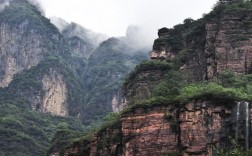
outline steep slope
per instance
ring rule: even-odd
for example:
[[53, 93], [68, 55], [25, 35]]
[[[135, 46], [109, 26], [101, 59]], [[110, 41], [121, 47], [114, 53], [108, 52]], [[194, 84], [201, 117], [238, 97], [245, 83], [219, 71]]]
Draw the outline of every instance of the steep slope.
[[82, 58], [88, 59], [89, 57], [92, 53], [95, 48], [99, 46], [100, 43], [108, 39], [107, 35], [96, 33], [81, 26], [76, 23], [69, 23], [62, 31], [62, 33], [67, 40], [71, 49], [72, 53]]
[[24, 156], [45, 155], [50, 146], [50, 142], [56, 132], [56, 131], [60, 130], [60, 125], [66, 125], [70, 130], [77, 131], [84, 131], [82, 125], [77, 119], [71, 118], [65, 118], [48, 115], [32, 111], [30, 109], [24, 101], [16, 99], [15, 100], [11, 99], [12, 100], [5, 101], [1, 100], [0, 105], [0, 139], [1, 137], [0, 146], [0, 155], [3, 156], [11, 155], [14, 156]]
[[123, 81], [125, 77], [134, 67], [137, 63], [143, 60], [148, 59], [146, 53], [141, 52], [142, 50], [137, 51], [129, 47], [126, 43], [124, 38], [111, 38], [106, 41], [100, 44], [100, 46], [93, 52], [88, 61], [86, 72], [84, 77], [85, 81], [85, 88], [89, 91], [85, 98], [85, 104], [84, 109], [88, 110], [84, 116], [85, 119], [89, 119], [90, 114], [95, 114], [98, 119], [105, 115], [107, 111], [110, 112], [114, 111], [117, 112], [121, 110], [122, 102], [122, 96], [121, 88]]
[[[38, 10], [27, 2], [19, 1], [10, 1], [10, 3], [1, 14], [0, 19], [1, 17], [0, 29], [1, 27], [1, 61], [3, 66], [1, 68], [1, 76], [0, 87], [6, 87], [10, 83], [13, 78], [14, 74], [19, 73], [23, 70], [31, 68], [32, 66], [36, 66], [46, 55], [61, 53], [65, 53], [63, 49], [59, 49], [58, 46], [61, 41], [57, 28], [50, 24], [48, 19], [44, 18]], [[14, 12], [18, 10], [18, 14]]]
[[251, 93], [252, 79], [250, 72], [251, 57], [250, 44], [251, 37], [250, 34], [252, 20], [250, 17], [252, 5], [252, 1], [220, 1], [215, 7], [213, 11], [196, 21], [190, 19], [186, 19], [183, 24], [178, 25], [171, 29], [161, 28], [158, 33], [159, 38], [154, 41], [153, 50], [150, 54], [153, 61], [146, 61], [137, 66], [134, 72], [131, 73], [124, 85], [124, 97], [127, 104], [126, 109], [119, 114], [108, 116], [111, 122], [105, 122], [96, 132], [92, 137], [84, 137], [74, 141], [65, 151], [64, 155], [132, 155], [197, 155], [201, 156], [224, 155], [251, 155], [251, 111], [252, 91]]
[[186, 19], [183, 24], [177, 25], [170, 29], [164, 28], [159, 31], [159, 38], [155, 40], [152, 54], [154, 59], [158, 58], [162, 51], [167, 59], [169, 59], [175, 56], [180, 60], [180, 65], [188, 74], [189, 79], [193, 79], [198, 81], [203, 80], [216, 80], [221, 72], [225, 70], [231, 69], [238, 74], [246, 74], [251, 72], [251, 51], [250, 47], [251, 35], [251, 5], [249, 1], [236, 1], [225, 4], [225, 2], [219, 2], [214, 9], [214, 10], [200, 19], [195, 21], [191, 19]]
[[[124, 75], [137, 63], [145, 57], [146, 59], [146, 54], [142, 54], [134, 49], [130, 49], [123, 39], [118, 39], [118, 42], [110, 43], [114, 48], [107, 48], [111, 45], [106, 46], [110, 41], [105, 42], [99, 47], [94, 52], [95, 46], [106, 37], [102, 35], [96, 34], [78, 25], [73, 23], [69, 25], [63, 31], [64, 36], [61, 35], [56, 27], [51, 24], [49, 20], [42, 16], [35, 6], [24, 0], [12, 0], [1, 13], [1, 56], [1, 60], [4, 64], [1, 67], [2, 89], [1, 93], [9, 95], [0, 97], [3, 99], [10, 98], [11, 96], [21, 98], [30, 103], [30, 107], [45, 113], [47, 112], [55, 114], [53, 111], [59, 112], [59, 110], [51, 110], [50, 108], [62, 109], [63, 114], [55, 113], [58, 115], [68, 115], [73, 116], [82, 115], [83, 109], [81, 108], [84, 101], [83, 95], [85, 95], [95, 83], [95, 81], [86, 82], [87, 77], [91, 79], [98, 78], [105, 75], [96, 75], [92, 68], [95, 66], [100, 67], [96, 63], [103, 60], [102, 66], [107, 68], [106, 65], [110, 68], [112, 65], [119, 68], [118, 73]], [[118, 61], [113, 63], [113, 58], [109, 59], [114, 53], [116, 50], [120, 56], [115, 59], [122, 59], [122, 62]], [[98, 69], [97, 72], [107, 72], [109, 69]], [[93, 51], [95, 54], [88, 60], [89, 56]], [[120, 65], [127, 65], [126, 69], [121, 68]], [[109, 85], [109, 83], [102, 83], [102, 86]], [[129, 54], [124, 53], [127, 50], [132, 52]], [[76, 107], [70, 107], [71, 104], [75, 104]], [[52, 107], [55, 103], [59, 106]], [[95, 36], [93, 41], [91, 35]], [[50, 107], [45, 109], [44, 106]], [[110, 98], [112, 102], [113, 97]]]
[[[222, 149], [232, 152], [232, 148], [244, 147], [250, 144], [251, 133], [247, 131], [247, 125], [251, 125], [250, 113], [244, 113], [241, 115], [236, 115], [245, 112], [251, 112], [251, 109], [246, 101], [251, 101], [251, 92], [246, 88], [252, 84], [251, 75], [239, 77], [231, 84], [238, 83], [247, 84], [244, 86], [240, 85], [239, 88], [231, 87], [224, 87], [220, 84], [215, 83], [189, 84], [183, 84], [176, 93], [176, 86], [163, 86], [160, 92], [158, 80], [162, 83], [172, 81], [177, 81], [177, 77], [166, 79], [164, 77], [175, 69], [169, 68], [164, 69], [164, 64], [143, 63], [138, 67], [136, 72], [134, 73], [135, 77], [131, 79], [131, 84], [127, 91], [134, 91], [138, 85], [134, 98], [142, 96], [141, 88], [144, 93], [146, 89], [152, 93], [151, 98], [143, 100], [128, 100], [128, 108], [115, 117], [109, 116], [110, 121], [104, 123], [102, 127], [92, 137], [76, 140], [65, 151], [65, 155], [76, 155], [80, 154], [95, 155], [152, 155], [195, 155], [210, 156]], [[146, 71], [153, 74], [153, 71], [162, 71], [166, 74], [154, 76], [146, 75]], [[147, 84], [155, 85], [150, 88], [146, 88]], [[168, 95], [166, 94], [168, 89], [172, 90]], [[237, 139], [235, 145], [231, 139]], [[161, 91], [166, 93], [161, 96]]]
[[[1, 60], [4, 64], [1, 68], [2, 77], [1, 86], [6, 87], [2, 91], [12, 96], [18, 96], [29, 102], [32, 108], [44, 112], [48, 112], [55, 114], [53, 111], [60, 111], [58, 110], [50, 110], [45, 107], [55, 104], [60, 105], [55, 107], [61, 108], [63, 113], [56, 113], [58, 115], [66, 116], [67, 114], [76, 115], [78, 112], [73, 113], [68, 111], [68, 104], [67, 100], [71, 99], [70, 93], [68, 91], [78, 84], [73, 83], [79, 77], [74, 73], [77, 69], [74, 57], [71, 57], [70, 49], [67, 45], [63, 37], [55, 26], [51, 24], [49, 20], [42, 16], [40, 12], [32, 5], [26, 1], [12, 0], [10, 3], [1, 14], [1, 26]], [[51, 91], [58, 92], [58, 94], [52, 95]], [[64, 76], [63, 76], [62, 71], [67, 71]], [[67, 77], [65, 77], [70, 75], [73, 80]], [[82, 65], [85, 65], [84, 59]], [[48, 77], [51, 74], [55, 76]], [[7, 98], [6, 96], [2, 96], [2, 98]], [[16, 81], [12, 82], [13, 78]], [[80, 104], [81, 103], [74, 101], [76, 103]], [[62, 97], [57, 97], [61, 95], [62, 93]], [[6, 89], [9, 92], [5, 92]], [[21, 73], [23, 72], [28, 74]]]
[[[83, 130], [81, 122], [74, 118], [63, 118], [69, 116], [77, 117], [81, 112], [81, 99], [74, 95], [81, 96], [82, 92], [79, 87], [78, 76], [75, 74], [78, 69], [75, 58], [71, 57], [70, 49], [65, 42], [63, 37], [55, 26], [37, 10], [37, 8], [24, 0], [13, 0], [8, 2], [4, 9], [0, 13], [0, 54], [1, 66], [0, 71], [1, 82], [0, 80], [1, 87], [0, 92], [1, 96], [0, 100], [1, 112], [0, 122], [1, 136], [1, 145], [0, 147], [1, 155], [44, 155], [49, 147], [49, 142], [57, 130], [57, 125], [64, 122], [71, 130]], [[82, 68], [85, 67], [85, 61], [82, 61]]]
[[[117, 111], [118, 107], [116, 103], [120, 104], [120, 87], [124, 76], [140, 61], [146, 58], [147, 54], [141, 53], [141, 50], [134, 50], [130, 49], [123, 39], [111, 39], [104, 42], [99, 46], [98, 43], [107, 38], [102, 35], [96, 34], [73, 23], [67, 26], [62, 33], [53, 25], [49, 19], [45, 18], [37, 8], [25, 0], [11, 0], [9, 1], [1, 1], [5, 6], [0, 13], [0, 58], [1, 62], [0, 73], [0, 105], [1, 109], [0, 122], [1, 139], [0, 144], [0, 155], [44, 155], [49, 148], [49, 143], [60, 127], [67, 127], [66, 131], [82, 131], [77, 134], [84, 132], [88, 128], [83, 126], [91, 123], [96, 124], [104, 116], [109, 112]], [[134, 53], [127, 54], [127, 49]], [[103, 62], [100, 65], [96, 62]], [[116, 61], [120, 59], [123, 61]]]

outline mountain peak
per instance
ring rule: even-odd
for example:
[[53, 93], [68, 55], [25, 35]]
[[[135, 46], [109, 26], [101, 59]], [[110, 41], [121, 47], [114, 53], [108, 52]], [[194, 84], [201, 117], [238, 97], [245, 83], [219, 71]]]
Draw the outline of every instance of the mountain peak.
[[[20, 5], [25, 4], [29, 4], [35, 7], [37, 10], [38, 11], [43, 15], [45, 15], [45, 12], [41, 4], [38, 0], [0, 0], [0, 11], [3, 11], [4, 10], [6, 6], [12, 5], [16, 5], [18, 4]], [[2, 7], [3, 6], [5, 7]]]

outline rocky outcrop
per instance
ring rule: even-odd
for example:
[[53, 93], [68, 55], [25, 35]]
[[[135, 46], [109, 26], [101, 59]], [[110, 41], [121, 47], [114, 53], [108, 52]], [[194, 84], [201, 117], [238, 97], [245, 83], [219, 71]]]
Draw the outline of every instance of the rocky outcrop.
[[228, 135], [223, 128], [231, 112], [229, 109], [217, 105], [209, 101], [195, 101], [190, 103], [189, 103], [181, 110], [179, 110], [174, 107], [156, 107], [149, 109], [137, 109], [130, 113], [124, 114], [121, 119], [122, 123], [122, 131], [123, 135], [124, 151], [123, 155], [164, 155], [178, 153], [185, 155], [212, 155], [214, 146], [218, 147], [225, 142]]
[[153, 49], [150, 53], [150, 58], [153, 59], [160, 59], [162, 60], [167, 59], [171, 59], [175, 57], [174, 54], [171, 49], [170, 43], [170, 39], [171, 37], [169, 33], [169, 29], [167, 28], [161, 28], [160, 30], [159, 28], [158, 34], [159, 38], [155, 40], [153, 45]]
[[43, 80], [42, 78], [43, 87], [45, 94], [43, 98], [42, 105], [41, 109], [43, 113], [49, 113], [53, 115], [60, 116], [66, 116], [68, 115], [67, 102], [67, 90], [66, 83], [65, 83], [63, 75], [56, 71], [51, 69], [51, 70], [48, 75], [44, 75]]
[[130, 83], [127, 83], [124, 87], [125, 92], [123, 93], [125, 94], [124, 97], [126, 101], [127, 99], [127, 104], [131, 104], [139, 102], [143, 99], [146, 99], [151, 97], [152, 95], [153, 97], [153, 92], [155, 88], [155, 86], [159, 84], [162, 80], [163, 79], [162, 77], [164, 73], [164, 71], [157, 69], [158, 70], [143, 71], [137, 74], [136, 74], [134, 78], [130, 79]]
[[187, 55], [187, 68], [191, 70], [193, 74], [197, 76], [195, 80], [215, 80], [222, 71], [227, 70], [231, 70], [238, 74], [245, 74], [249, 72], [250, 68], [251, 61], [250, 44], [251, 37], [250, 32], [250, 26], [248, 23], [252, 20], [249, 16], [250, 13], [246, 14], [238, 14], [235, 12], [228, 12], [223, 14], [218, 18], [211, 18], [207, 20], [204, 25], [204, 30], [201, 26], [201, 33], [193, 34], [187, 37], [187, 45], [189, 48]]
[[186, 155], [198, 154], [203, 155], [213, 155], [213, 148], [216, 147], [220, 148], [220, 145], [223, 145], [228, 137], [232, 135], [231, 133], [229, 134], [226, 133], [224, 128], [227, 124], [231, 115], [231, 110], [226, 108], [222, 106], [217, 106], [210, 102], [206, 101], [196, 101], [186, 105], [184, 110], [181, 111], [179, 116], [180, 128], [180, 134], [181, 146], [185, 151]]
[[252, 35], [251, 36], [252, 28], [252, 24], [251, 26], [252, 18], [251, 19], [252, 12], [250, 11], [242, 14], [238, 14], [235, 12], [229, 12], [224, 14], [218, 19], [212, 19], [207, 22], [205, 26], [206, 28], [206, 39], [205, 52], [207, 55], [207, 74], [210, 79], [215, 76], [223, 70], [230, 69], [239, 74], [245, 74], [251, 72], [252, 58], [252, 49], [251, 45]]
[[182, 63], [181, 68], [187, 73], [192, 75], [188, 79], [199, 81], [204, 80], [214, 80], [218, 78], [219, 74], [225, 70], [231, 70], [238, 74], [246, 74], [251, 72], [252, 60], [252, 52], [251, 42], [252, 38], [251, 34], [252, 30], [252, 17], [251, 19], [252, 12], [248, 10], [249, 11], [228, 11], [217, 16], [210, 16], [204, 19], [201, 19], [197, 21], [185, 21], [183, 25], [176, 26], [172, 29], [163, 28], [159, 30], [159, 38], [154, 41], [153, 50], [150, 54], [151, 58], [160, 60], [167, 59], [169, 60], [179, 55]]
[[[116, 126], [112, 126], [97, 133], [87, 147], [90, 147], [90, 152], [88, 155], [94, 156], [95, 155], [116, 155], [129, 156], [134, 155], [138, 156], [147, 155], [167, 155], [174, 154], [187, 156], [188, 155], [211, 156], [216, 148], [221, 148], [228, 145], [229, 141], [228, 138], [234, 136], [233, 131], [235, 127], [236, 123], [232, 121], [235, 116], [231, 108], [235, 107], [235, 103], [229, 105], [233, 106], [228, 108], [217, 102], [209, 101], [192, 101], [184, 106], [181, 110], [174, 106], [155, 106], [147, 108], [137, 108], [131, 111], [122, 114], [120, 121]], [[83, 147], [79, 146], [71, 147], [65, 155], [70, 155], [74, 153], [80, 154]]]
[[[166, 107], [157, 107], [152, 109], [147, 110], [143, 109], [137, 109], [132, 112], [124, 114], [121, 119], [122, 124], [123, 146], [123, 155], [127, 156], [134, 155], [138, 156], [143, 155], [159, 155], [171, 153], [179, 153], [178, 146], [179, 142], [178, 138], [177, 127], [169, 123], [175, 122], [177, 116], [176, 111], [172, 111], [172, 108]], [[167, 121], [166, 117], [170, 118]]]
[[[33, 110], [38, 110], [44, 113], [50, 113], [59, 116], [67, 116], [68, 112], [66, 107], [67, 103], [67, 87], [63, 75], [56, 71], [61, 71], [65, 70], [66, 66], [58, 66], [51, 60], [64, 59], [69, 59], [70, 53], [69, 49], [64, 46], [66, 42], [64, 41], [63, 37], [55, 26], [51, 24], [49, 20], [45, 18], [34, 4], [26, 0], [12, 0], [0, 14], [0, 59], [1, 63], [0, 74], [0, 88], [3, 88], [7, 90], [9, 95], [3, 98], [13, 97], [25, 100]], [[53, 68], [53, 70], [49, 69], [48, 64]], [[14, 78], [16, 81], [12, 82]], [[74, 69], [73, 64], [72, 67]]]
[[[26, 69], [30, 69], [32, 66], [36, 66], [41, 60], [45, 51], [45, 49], [43, 46], [44, 42], [43, 41], [43, 37], [32, 30], [28, 30], [31, 32], [26, 32], [27, 26], [29, 23], [27, 22], [23, 22], [18, 28], [14, 28], [9, 25], [10, 24], [4, 23], [0, 23], [0, 55], [1, 65], [2, 63], [0, 70], [0, 87], [7, 87], [12, 80], [14, 75]], [[24, 35], [28, 33], [30, 34], [28, 35]]]

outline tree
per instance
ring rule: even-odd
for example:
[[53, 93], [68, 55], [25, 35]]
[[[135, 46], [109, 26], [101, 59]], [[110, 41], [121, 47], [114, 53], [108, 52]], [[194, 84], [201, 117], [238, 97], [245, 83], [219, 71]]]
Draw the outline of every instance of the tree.
[[219, 0], [219, 4], [220, 3], [224, 4], [222, 3], [227, 4], [228, 4], [240, 2], [243, 2], [245, 0]]

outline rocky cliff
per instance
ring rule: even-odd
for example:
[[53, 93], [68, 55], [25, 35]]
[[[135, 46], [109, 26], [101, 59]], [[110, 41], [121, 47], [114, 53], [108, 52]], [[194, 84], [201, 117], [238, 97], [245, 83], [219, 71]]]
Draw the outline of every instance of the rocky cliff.
[[250, 17], [251, 11], [251, 2], [247, 1], [243, 2], [238, 1], [233, 3], [228, 3], [222, 4], [222, 2], [215, 6], [214, 10], [197, 21], [190, 19], [186, 19], [183, 24], [177, 25], [172, 29], [162, 28], [158, 31], [159, 38], [154, 41], [153, 49], [150, 53], [151, 61], [142, 63], [136, 67], [135, 71], [130, 74], [124, 85], [124, 95], [125, 109], [119, 115], [117, 119], [112, 118], [111, 123], [94, 132], [93, 137], [78, 140], [66, 148], [64, 155], [76, 155], [80, 154], [89, 155], [120, 155], [124, 156], [139, 155], [181, 155], [185, 156], [190, 155], [210, 156], [218, 154], [229, 155], [234, 154], [246, 155], [244, 152], [249, 150], [251, 142], [251, 120], [250, 116], [251, 108], [249, 102], [245, 101], [251, 101], [251, 94], [250, 90], [251, 82], [250, 68], [252, 59], [250, 55], [251, 26], [250, 24], [252, 20]]
[[[147, 54], [141, 52], [141, 49], [133, 50], [125, 40], [124, 38], [115, 38], [107, 40], [106, 35], [96, 33], [81, 26], [75, 23], [70, 24], [62, 22], [63, 26], [58, 29], [54, 24], [58, 22], [47, 19], [40, 10], [39, 6], [35, 6], [30, 0], [4, 0], [0, 2], [0, 105], [1, 109], [0, 122], [1, 140], [0, 151], [0, 155], [44, 155], [46, 151], [49, 147], [49, 143], [58, 129], [63, 125], [68, 131], [84, 130], [82, 124], [98, 123], [108, 112], [117, 111], [121, 108], [122, 99], [120, 86], [125, 75], [131, 71], [137, 63], [144, 59], [147, 59]], [[30, 150], [34, 148], [39, 150]]]
[[[32, 70], [31, 68], [35, 68], [40, 63], [49, 58], [57, 55], [63, 57], [70, 56], [70, 52], [63, 48], [64, 41], [58, 30], [54, 25], [50, 24], [50, 21], [41, 15], [41, 12], [38, 11], [36, 7], [25, 1], [16, 1], [10, 1], [8, 6], [1, 12], [0, 19], [1, 17], [0, 28], [1, 33], [0, 36], [0, 42], [1, 46], [0, 55], [2, 65], [0, 69], [1, 71], [1, 77], [0, 86], [1, 88], [8, 87], [16, 75], [20, 74], [25, 71]], [[54, 100], [45, 97], [46, 101], [43, 100], [40, 93], [37, 96], [35, 92], [35, 97], [22, 97], [25, 99], [34, 99], [27, 101], [31, 102], [31, 106], [38, 109], [38, 107], [41, 111], [46, 109], [42, 103], [52, 102]], [[16, 94], [26, 94], [27, 90], [22, 90], [18, 87], [16, 87], [20, 92]], [[61, 97], [54, 99], [55, 103], [61, 103]], [[50, 89], [48, 86], [44, 88], [45, 93]], [[43, 91], [42, 90], [36, 90], [37, 93]], [[45, 77], [43, 83], [45, 87]], [[58, 87], [53, 85], [52, 83], [51, 87]], [[48, 111], [42, 111], [45, 112], [50, 112]], [[14, 11], [19, 11], [15, 13]]]
[[[133, 68], [136, 63], [147, 58], [147, 55], [135, 50], [131, 49], [124, 39], [114, 39], [118, 42], [109, 42], [113, 40], [112, 38], [99, 46], [100, 43], [108, 38], [106, 35], [96, 33], [81, 26], [75, 23], [67, 24], [62, 20], [55, 21], [55, 19], [51, 21], [43, 16], [36, 6], [25, 0], [12, 0], [6, 2], [6, 6], [0, 14], [0, 46], [0, 59], [2, 63], [0, 70], [0, 87], [3, 88], [2, 93], [10, 95], [1, 97], [4, 99], [14, 96], [25, 100], [30, 103], [30, 107], [41, 112], [64, 116], [78, 116], [85, 122], [90, 122], [88, 118], [95, 120], [92, 115], [84, 114], [88, 108], [82, 107], [83, 102], [90, 107], [94, 107], [91, 105], [99, 105], [97, 101], [90, 104], [90, 94], [93, 95], [97, 90], [93, 84], [97, 83], [97, 79], [106, 75], [112, 81], [101, 82], [97, 84], [102, 88], [107, 88], [107, 92], [95, 99], [101, 100], [105, 103], [101, 109], [106, 111], [102, 113], [96, 113], [102, 116], [108, 112], [113, 111], [112, 106], [113, 99], [121, 103], [120, 91], [119, 87], [122, 83], [121, 79]], [[64, 25], [60, 32], [52, 23], [56, 24], [58, 28], [62, 21]], [[61, 107], [62, 111], [49, 110], [49, 106], [56, 109]], [[132, 52], [129, 55], [127, 49]], [[121, 59], [121, 61], [114, 61], [117, 59]], [[69, 106], [74, 103], [74, 107]], [[100, 61], [101, 65], [96, 63]], [[113, 109], [117, 111], [118, 107]], [[7, 94], [4, 90], [8, 90]], [[35, 83], [37, 87], [34, 87]], [[76, 96], [82, 96], [81, 98]]]
[[238, 74], [248, 74], [251, 70], [251, 48], [250, 44], [251, 38], [251, 11], [247, 10], [245, 11], [232, 9], [230, 10], [226, 10], [221, 13], [217, 14], [213, 11], [205, 16], [204, 18], [194, 21], [191, 19], [185, 19], [184, 24], [178, 25], [171, 29], [163, 28], [159, 30], [159, 38], [155, 40], [151, 54], [151, 59], [170, 59], [175, 56], [180, 56], [181, 66], [187, 73], [191, 72], [191, 78], [198, 80], [212, 80], [217, 78], [222, 71], [230, 69]]
[[112, 126], [102, 130], [96, 134], [90, 142], [86, 141], [86, 143], [76, 143], [68, 149], [65, 155], [73, 155], [79, 153], [90, 155], [122, 155], [126, 156], [135, 155], [199, 155], [210, 156], [217, 152], [215, 149], [230, 146], [230, 142], [229, 137], [234, 136], [236, 122], [235, 121], [236, 115], [232, 116], [235, 110], [230, 109], [236, 107], [236, 103], [230, 103], [228, 108], [217, 102], [196, 100], [189, 103], [179, 109], [175, 106], [156, 106], [148, 108], [148, 107], [137, 108], [122, 114], [120, 120]]

